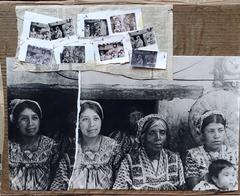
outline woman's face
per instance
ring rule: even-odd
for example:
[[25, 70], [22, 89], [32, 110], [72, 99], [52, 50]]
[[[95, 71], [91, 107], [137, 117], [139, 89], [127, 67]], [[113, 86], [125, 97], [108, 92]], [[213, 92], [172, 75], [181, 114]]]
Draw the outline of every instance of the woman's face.
[[80, 116], [80, 129], [83, 135], [84, 136], [89, 138], [93, 138], [98, 136], [100, 132], [101, 128], [101, 124], [102, 122], [100, 117], [94, 110], [87, 108]]
[[207, 148], [208, 149], [212, 151], [220, 150], [222, 144], [223, 144], [225, 137], [225, 128], [223, 124], [219, 123], [210, 123], [205, 127], [203, 131], [203, 135], [204, 143]]
[[161, 121], [157, 121], [153, 123], [147, 131], [145, 137], [144, 145], [146, 149], [146, 151], [151, 152], [159, 152], [163, 147], [164, 143], [165, 143], [167, 138], [167, 134], [166, 130], [162, 127], [162, 123]]
[[31, 137], [36, 136], [39, 130], [40, 124], [40, 119], [37, 113], [35, 113], [32, 109], [28, 108], [25, 108], [19, 115], [17, 121], [17, 126], [19, 129], [19, 130], [23, 136]]

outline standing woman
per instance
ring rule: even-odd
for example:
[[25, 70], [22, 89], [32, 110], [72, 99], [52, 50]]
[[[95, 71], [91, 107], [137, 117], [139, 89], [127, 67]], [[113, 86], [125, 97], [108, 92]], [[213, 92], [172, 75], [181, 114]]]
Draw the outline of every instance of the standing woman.
[[226, 137], [226, 120], [223, 114], [219, 111], [212, 111], [206, 110], [201, 116], [198, 120], [196, 125], [200, 131], [202, 136], [202, 141], [203, 145], [199, 146], [200, 147], [193, 148], [187, 151], [185, 163], [185, 175], [187, 184], [189, 189], [193, 189], [201, 180], [207, 180], [208, 166], [214, 161], [218, 159], [222, 159], [226, 160], [230, 162], [236, 166], [237, 164], [237, 151], [228, 146], [224, 144]]
[[100, 134], [101, 129], [102, 121], [104, 117], [102, 108], [98, 102], [93, 101], [89, 100], [81, 101], [81, 110], [79, 116], [79, 139], [77, 155], [75, 162], [73, 171], [72, 176], [70, 180], [70, 188], [91, 189], [110, 189], [114, 182], [115, 176], [115, 172], [117, 172], [120, 156], [120, 149], [116, 141], [108, 137], [104, 136]]
[[11, 110], [10, 117], [10, 121], [13, 125], [15, 132], [15, 139], [9, 141], [9, 181], [11, 190], [48, 190], [51, 184], [52, 180], [53, 173], [53, 169], [57, 160], [57, 149], [55, 141], [46, 136], [39, 134], [40, 127], [40, 123], [42, 119], [42, 111], [39, 104], [35, 101], [31, 100], [19, 99], [13, 99], [10, 104]]
[[179, 155], [167, 149], [166, 150], [167, 141], [169, 138], [169, 131], [167, 123], [157, 114], [151, 114], [139, 120], [139, 125], [138, 129], [139, 133], [139, 138], [141, 142], [141, 145], [139, 149], [135, 151], [131, 151], [122, 162], [118, 173], [117, 178], [113, 187], [115, 189], [134, 189], [138, 190], [140, 189], [163, 190], [170, 190], [181, 189], [185, 183], [182, 163]]

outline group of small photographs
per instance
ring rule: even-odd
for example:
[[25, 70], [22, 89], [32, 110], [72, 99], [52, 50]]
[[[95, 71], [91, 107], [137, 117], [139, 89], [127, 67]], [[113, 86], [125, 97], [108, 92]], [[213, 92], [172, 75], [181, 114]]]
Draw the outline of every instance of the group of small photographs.
[[86, 19], [88, 20], [84, 20], [84, 37], [89, 38], [95, 37], [108, 36], [109, 34], [108, 26], [107, 21], [106, 19]]
[[48, 48], [43, 48], [31, 45], [28, 45], [27, 48], [27, 52], [26, 56], [25, 61], [32, 64], [38, 64], [47, 65], [51, 64], [52, 60], [53, 53], [52, 50], [46, 49]]
[[61, 63], [85, 63], [85, 47], [83, 46], [64, 46], [64, 48], [62, 52], [61, 54], [60, 52], [60, 59]]
[[130, 32], [129, 33], [131, 44], [133, 49], [137, 49], [140, 48], [145, 47], [156, 44], [157, 43], [154, 32], [152, 27], [144, 29], [138, 31]]
[[[66, 63], [84, 63], [95, 62], [98, 64], [125, 63], [130, 62], [133, 67], [159, 68], [164, 69], [166, 68], [166, 57], [165, 53], [158, 54], [158, 47], [153, 27], [143, 28], [143, 25], [141, 9], [131, 9], [127, 10], [111, 10], [95, 12], [84, 14], [79, 14], [77, 24], [77, 32], [80, 37], [78, 39], [75, 35], [75, 29], [71, 18], [63, 20], [58, 18], [50, 17], [29, 12], [25, 12], [25, 19], [23, 27], [25, 28], [28, 23], [28, 29], [27, 36], [34, 39], [36, 44], [31, 44], [27, 38], [26, 41], [30, 48], [20, 49], [22, 57], [18, 60], [25, 59], [28, 63], [44, 65], [53, 62], [57, 64]], [[47, 58], [38, 59], [40, 55], [35, 55], [30, 52], [33, 48], [47, 48], [43, 44], [37, 45], [40, 41], [49, 47], [52, 46], [52, 50], [50, 57], [55, 58], [51, 60]], [[85, 47], [85, 44], [79, 42], [93, 39], [80, 39], [83, 38], [96, 38], [91, 42], [92, 46]], [[71, 41], [72, 44], [63, 44], [67, 41]], [[164, 65], [158, 59], [163, 59]], [[47, 45], [53, 41], [54, 41], [52, 45]], [[27, 20], [26, 16], [30, 17]], [[37, 54], [42, 53], [38, 51]], [[136, 49], [141, 51], [135, 51]], [[130, 57], [132, 52], [132, 57]]]
[[73, 20], [70, 18], [65, 20], [59, 21], [57, 21], [53, 23], [49, 23], [49, 25], [51, 33], [51, 38], [52, 40], [56, 40], [62, 38], [69, 37], [75, 35], [74, 31]]
[[143, 28], [142, 16], [141, 9], [132, 9], [124, 11], [122, 10], [111, 11], [91, 12], [93, 13], [79, 14], [78, 16], [78, 20], [77, 24], [78, 28], [78, 33], [80, 37], [92, 38], [105, 36], [112, 35], [120, 33], [125, 33], [136, 30], [139, 30]]
[[113, 42], [115, 43], [99, 44], [98, 47], [100, 57], [100, 61], [104, 61], [109, 60], [116, 58], [120, 58], [125, 56], [125, 54], [123, 44], [122, 42]]

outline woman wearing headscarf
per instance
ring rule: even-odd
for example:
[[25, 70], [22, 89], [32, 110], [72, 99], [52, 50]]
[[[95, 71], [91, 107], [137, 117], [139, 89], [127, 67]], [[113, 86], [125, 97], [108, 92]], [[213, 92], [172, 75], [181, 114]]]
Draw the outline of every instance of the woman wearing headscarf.
[[100, 104], [97, 102], [89, 100], [81, 101], [81, 108], [79, 116], [79, 135], [78, 148], [75, 162], [72, 175], [69, 183], [70, 188], [89, 189], [109, 189], [112, 187], [115, 177], [115, 173], [118, 169], [119, 165], [120, 154], [120, 150], [119, 146], [115, 140], [100, 134], [102, 122], [104, 118], [103, 110]]
[[185, 183], [184, 179], [182, 163], [179, 155], [165, 148], [168, 139], [169, 131], [167, 123], [157, 114], [151, 114], [139, 120], [138, 127], [139, 134], [139, 138], [141, 145], [139, 149], [130, 153], [126, 157], [122, 162], [115, 182], [113, 188], [116, 189], [145, 189], [168, 190], [173, 190], [181, 188]]
[[196, 184], [203, 180], [207, 180], [208, 167], [214, 160], [221, 159], [226, 160], [230, 162], [235, 165], [237, 164], [237, 152], [229, 146], [225, 145], [224, 142], [226, 138], [226, 120], [224, 116], [220, 111], [212, 110], [206, 110], [200, 117], [196, 122], [195, 125], [198, 129], [202, 137], [202, 141], [203, 145], [191, 149], [187, 151], [185, 162], [185, 175], [187, 184], [190, 189], [193, 189]]
[[25, 99], [13, 99], [10, 104], [10, 124], [11, 122], [15, 132], [14, 134], [16, 138], [9, 140], [9, 182], [11, 190], [48, 190], [51, 184], [54, 173], [54, 167], [57, 160], [58, 156], [57, 146], [54, 140], [46, 136], [40, 134], [40, 126], [42, 118], [42, 111], [40, 105], [36, 101]]

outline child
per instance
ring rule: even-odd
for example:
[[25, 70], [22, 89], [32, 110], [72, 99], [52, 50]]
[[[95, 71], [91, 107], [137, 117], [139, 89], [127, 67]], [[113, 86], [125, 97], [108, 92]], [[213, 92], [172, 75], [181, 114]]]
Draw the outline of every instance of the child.
[[208, 174], [208, 181], [202, 181], [196, 185], [193, 189], [194, 190], [215, 190], [228, 191], [237, 190], [237, 173], [233, 165], [233, 164], [226, 160], [220, 159], [213, 161], [210, 165], [208, 169], [209, 173]]

